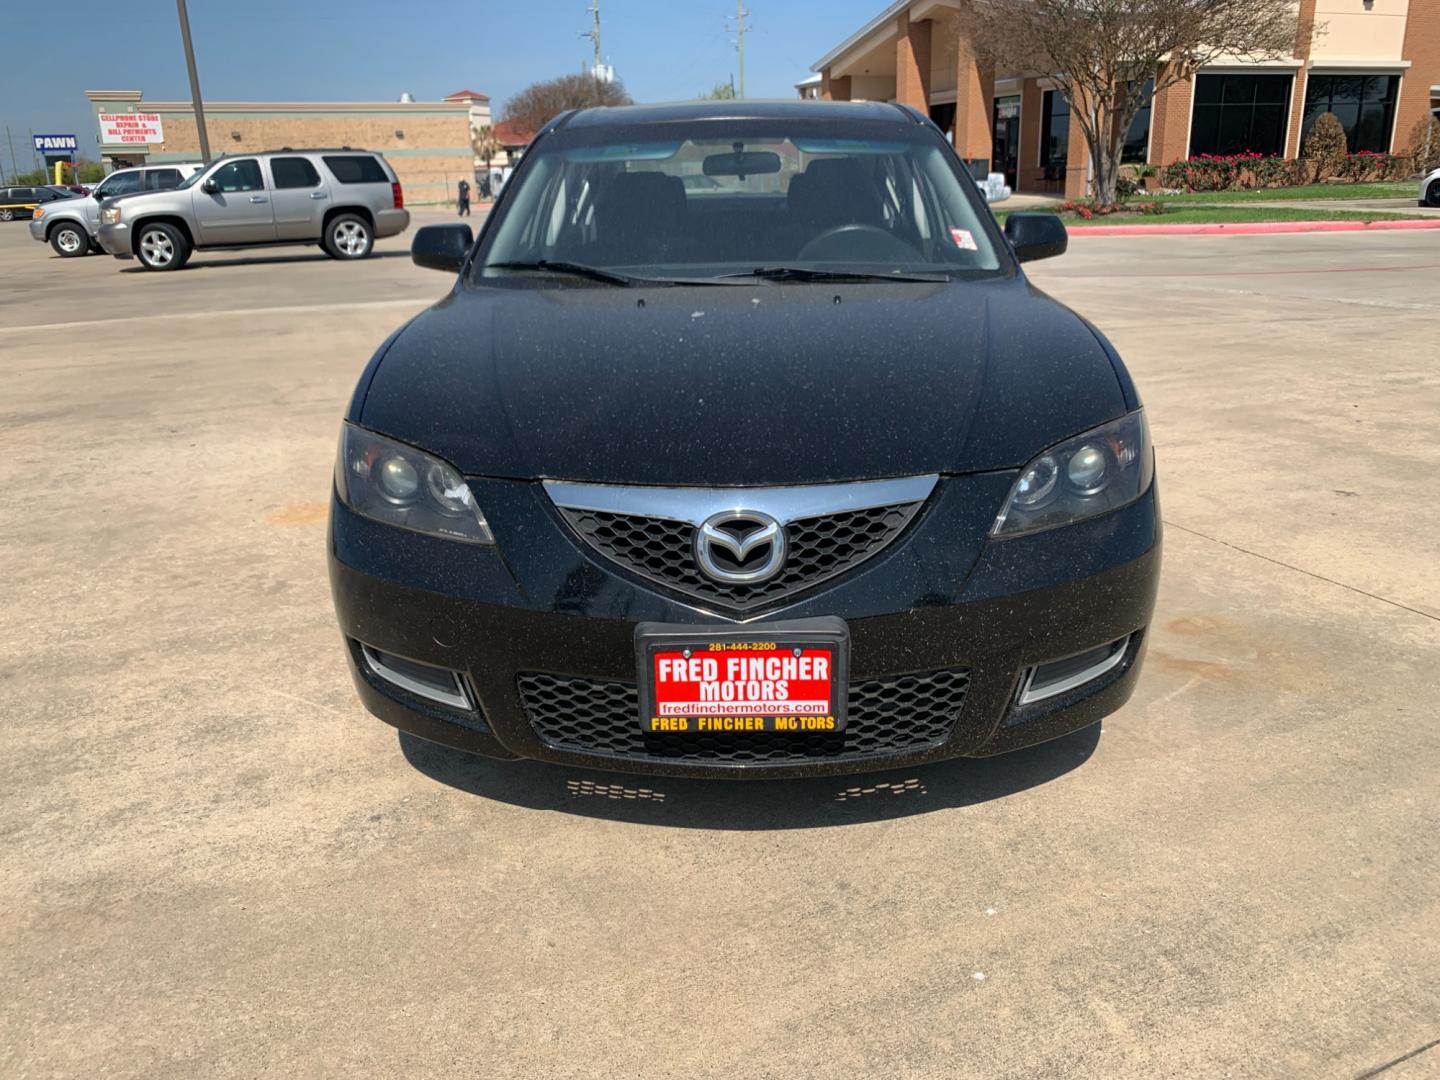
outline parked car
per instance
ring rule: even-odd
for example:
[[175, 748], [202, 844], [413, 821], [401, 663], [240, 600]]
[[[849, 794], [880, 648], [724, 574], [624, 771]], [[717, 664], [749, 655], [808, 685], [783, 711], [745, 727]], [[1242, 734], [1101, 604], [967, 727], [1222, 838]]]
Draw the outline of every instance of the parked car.
[[174, 191], [138, 194], [105, 200], [101, 205], [100, 246], [119, 258], [137, 257], [146, 270], [166, 271], [181, 269], [195, 250], [238, 249], [300, 244], [319, 245], [336, 260], [352, 260], [370, 256], [375, 239], [403, 233], [409, 222], [400, 184], [389, 164], [376, 152], [342, 149], [286, 150], [222, 157], [188, 178]]
[[1420, 185], [1420, 206], [1440, 207], [1440, 167], [1425, 176]]
[[77, 257], [100, 251], [97, 237], [100, 221], [100, 200], [143, 191], [158, 191], [176, 188], [186, 178], [204, 167], [200, 162], [150, 165], [114, 171], [98, 184], [93, 194], [41, 207], [32, 218], [30, 232], [33, 239], [50, 245], [63, 258]]
[[[327, 549], [332, 590], [351, 672], [361, 700], [380, 719], [427, 740], [486, 755], [637, 772], [705, 776], [833, 774], [1008, 751], [1090, 726], [1124, 704], [1137, 682], [1152, 616], [1161, 558], [1161, 525], [1146, 417], [1126, 366], [1096, 328], [1028, 283], [1020, 264], [1064, 252], [1067, 232], [1055, 215], [1011, 213], [1002, 231], [943, 133], [918, 111], [884, 103], [726, 103], [585, 110], [557, 118], [534, 141], [476, 245], [466, 224], [421, 228], [411, 247], [415, 263], [458, 275], [448, 296], [394, 332], [364, 370], [341, 429]], [[685, 185], [694, 174], [725, 178], [722, 190]]]
[[31, 217], [38, 207], [68, 197], [47, 186], [20, 186], [0, 187], [0, 221], [9, 221], [21, 218]]

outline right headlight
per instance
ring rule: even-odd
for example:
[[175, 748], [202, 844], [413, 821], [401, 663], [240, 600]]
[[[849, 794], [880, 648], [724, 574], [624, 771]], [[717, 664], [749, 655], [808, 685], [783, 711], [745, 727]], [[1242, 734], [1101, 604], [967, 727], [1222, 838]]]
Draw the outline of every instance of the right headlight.
[[417, 449], [347, 423], [343, 426], [335, 474], [337, 493], [346, 506], [361, 516], [413, 531], [476, 544], [494, 544], [493, 535], [464, 478], [448, 464]]
[[991, 529], [991, 537], [1004, 538], [1068, 524], [1120, 508], [1139, 499], [1150, 487], [1154, 472], [1153, 454], [1143, 410], [1139, 410], [1052, 447], [1029, 463], [1014, 484]]

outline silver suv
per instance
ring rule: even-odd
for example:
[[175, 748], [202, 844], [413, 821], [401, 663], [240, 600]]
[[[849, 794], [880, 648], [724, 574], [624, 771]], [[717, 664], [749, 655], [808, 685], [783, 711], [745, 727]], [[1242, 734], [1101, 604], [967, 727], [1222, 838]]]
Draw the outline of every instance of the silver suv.
[[96, 238], [100, 223], [100, 202], [107, 198], [147, 191], [176, 189], [186, 178], [205, 167], [199, 163], [167, 163], [118, 170], [105, 177], [89, 195], [45, 204], [35, 209], [29, 228], [33, 239], [50, 245], [63, 258], [83, 256], [100, 249]]
[[348, 148], [311, 150], [287, 149], [219, 158], [170, 192], [145, 192], [102, 201], [98, 240], [106, 252], [121, 258], [137, 257], [147, 270], [174, 270], [182, 268], [194, 250], [251, 248], [271, 245], [318, 244], [335, 259], [354, 260], [370, 255], [375, 239], [403, 233], [409, 222], [400, 184], [388, 163], [378, 153]]

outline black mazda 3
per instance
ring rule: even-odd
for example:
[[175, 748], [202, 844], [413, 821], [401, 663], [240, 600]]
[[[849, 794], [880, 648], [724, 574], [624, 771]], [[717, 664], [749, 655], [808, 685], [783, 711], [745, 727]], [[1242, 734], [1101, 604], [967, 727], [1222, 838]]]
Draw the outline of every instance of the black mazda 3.
[[415, 262], [458, 275], [450, 294], [387, 339], [361, 376], [340, 437], [329, 538], [332, 591], [357, 691], [374, 715], [424, 739], [485, 755], [645, 773], [733, 777], [843, 773], [1009, 751], [1091, 725], [1127, 701], [1139, 675], [1160, 567], [1161, 527], [1146, 418], [1125, 365], [1097, 329], [1028, 283], [1019, 264], [1065, 251], [1065, 228], [1054, 216], [1011, 214], [1002, 233], [962, 162], [928, 118], [890, 104], [726, 102], [576, 111], [556, 118], [536, 138], [476, 241], [464, 224], [422, 228], [413, 241]]

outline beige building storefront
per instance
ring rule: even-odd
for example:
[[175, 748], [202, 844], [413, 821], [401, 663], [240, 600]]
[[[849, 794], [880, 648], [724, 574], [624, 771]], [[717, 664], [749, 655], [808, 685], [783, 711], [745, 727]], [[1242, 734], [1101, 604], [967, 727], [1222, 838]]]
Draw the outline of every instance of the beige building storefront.
[[[490, 102], [487, 96], [466, 89], [437, 102], [205, 102], [206, 125], [212, 156], [284, 148], [352, 146], [382, 153], [394, 169], [411, 203], [436, 202], [452, 199], [460, 178], [474, 182], [477, 169], [483, 168], [471, 149], [472, 130], [492, 124]], [[191, 102], [146, 102], [140, 90], [90, 90], [85, 92], [95, 114], [102, 161], [110, 168], [147, 162], [192, 161], [200, 159], [198, 128]], [[126, 113], [152, 115], [159, 120], [163, 142], [106, 143], [102, 116]], [[503, 151], [493, 164], [506, 164]]]

